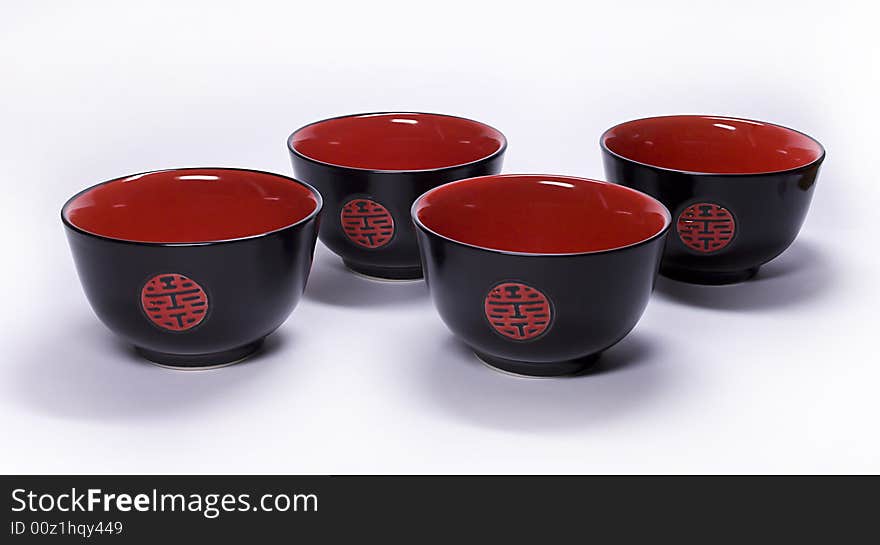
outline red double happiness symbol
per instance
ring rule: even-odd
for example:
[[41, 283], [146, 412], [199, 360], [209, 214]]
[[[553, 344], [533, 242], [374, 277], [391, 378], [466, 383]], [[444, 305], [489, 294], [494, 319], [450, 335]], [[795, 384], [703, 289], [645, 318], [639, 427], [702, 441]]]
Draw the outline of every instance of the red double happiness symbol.
[[343, 230], [350, 240], [359, 245], [368, 248], [377, 248], [383, 246], [389, 242], [393, 236], [395, 227], [393, 218], [388, 210], [380, 204], [370, 199], [359, 198], [349, 201], [343, 208], [341, 214], [341, 223]]
[[183, 331], [193, 328], [203, 321], [208, 309], [208, 296], [200, 285], [184, 275], [171, 273], [157, 275], [148, 280], [141, 290], [141, 302], [145, 315], [156, 325], [161, 328], [172, 331]]
[[485, 299], [484, 306], [486, 316], [491, 327], [503, 336], [516, 340], [531, 340], [543, 334], [550, 326], [552, 319], [552, 308], [548, 298], [540, 291], [523, 283], [513, 282], [506, 282], [497, 285], [491, 289]]
[[734, 218], [730, 211], [720, 205], [705, 202], [694, 204], [685, 209], [680, 215], [677, 222], [677, 232], [682, 242], [689, 248], [697, 252], [704, 253], [716, 252], [726, 247], [733, 239], [736, 227]]

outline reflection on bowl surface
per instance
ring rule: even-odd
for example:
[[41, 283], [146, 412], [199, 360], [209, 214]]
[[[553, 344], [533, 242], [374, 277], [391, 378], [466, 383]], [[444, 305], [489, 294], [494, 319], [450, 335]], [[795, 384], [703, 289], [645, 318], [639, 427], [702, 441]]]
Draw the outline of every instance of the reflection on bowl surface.
[[351, 168], [375, 170], [421, 170], [445, 168], [467, 164], [486, 158], [500, 151], [505, 145], [505, 138], [499, 131], [476, 121], [447, 115], [420, 113], [380, 113], [339, 117], [307, 125], [290, 136], [289, 145], [294, 152], [314, 161]]
[[823, 153], [822, 147], [812, 138], [796, 131], [770, 123], [726, 117], [689, 115], [647, 118], [626, 122], [609, 129], [602, 137], [603, 145], [611, 152], [629, 160], [666, 169], [704, 173], [749, 174], [783, 171], [801, 167], [818, 159]]
[[182, 169], [144, 173], [114, 180], [91, 188], [74, 197], [63, 209], [64, 218], [74, 226], [91, 234], [125, 241], [163, 243], [193, 243], [236, 239], [268, 233], [295, 224], [313, 213], [319, 207], [319, 197], [311, 188], [283, 177], [262, 172], [232, 169]]
[[648, 196], [621, 186], [598, 181], [561, 176], [525, 175], [498, 175], [459, 181], [444, 185], [425, 194], [414, 207], [414, 217], [426, 228], [444, 237], [466, 244], [494, 250], [541, 254], [559, 254], [593, 252], [629, 246], [653, 237], [663, 230], [669, 221], [668, 213], [660, 203]]

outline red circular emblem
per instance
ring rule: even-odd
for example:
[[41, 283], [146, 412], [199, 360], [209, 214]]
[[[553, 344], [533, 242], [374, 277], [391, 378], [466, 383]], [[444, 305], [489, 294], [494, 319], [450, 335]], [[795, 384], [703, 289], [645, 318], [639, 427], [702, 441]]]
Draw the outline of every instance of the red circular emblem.
[[141, 291], [141, 304], [145, 314], [154, 324], [163, 329], [174, 331], [183, 331], [193, 328], [204, 320], [208, 307], [208, 298], [203, 288], [190, 278], [180, 274], [169, 273], [156, 275], [146, 282]]
[[506, 337], [516, 340], [531, 340], [543, 334], [550, 326], [553, 312], [548, 298], [540, 291], [522, 283], [514, 282], [506, 282], [497, 285], [490, 290], [485, 299], [484, 305], [485, 313], [489, 323], [495, 331]]
[[713, 203], [694, 203], [680, 214], [677, 223], [677, 232], [682, 242], [689, 248], [697, 252], [704, 253], [716, 252], [726, 247], [734, 237], [735, 231], [735, 221], [730, 211], [723, 207]]
[[359, 198], [349, 201], [343, 208], [341, 214], [341, 223], [343, 230], [351, 241], [366, 248], [377, 248], [383, 246], [389, 242], [393, 236], [395, 227], [393, 218], [387, 208], [372, 200]]

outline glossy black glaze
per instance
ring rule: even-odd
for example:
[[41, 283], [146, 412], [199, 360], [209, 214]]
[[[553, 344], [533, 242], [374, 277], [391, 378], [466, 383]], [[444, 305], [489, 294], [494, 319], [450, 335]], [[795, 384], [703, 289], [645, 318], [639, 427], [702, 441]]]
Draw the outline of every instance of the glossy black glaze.
[[[323, 197], [324, 211], [319, 233], [320, 239], [328, 248], [341, 257], [348, 268], [367, 276], [393, 280], [416, 279], [423, 277], [415, 231], [410, 216], [410, 208], [417, 197], [435, 187], [455, 180], [500, 173], [507, 144], [495, 153], [483, 159], [463, 165], [445, 168], [411, 171], [390, 171], [349, 168], [316, 161], [298, 153], [292, 148], [288, 137], [288, 147], [295, 178], [316, 187]], [[348, 202], [359, 198], [370, 199], [383, 205], [392, 216], [396, 228], [392, 239], [386, 245], [376, 248], [366, 248], [353, 243], [342, 230], [340, 219], [342, 209]]]
[[[160, 364], [192, 368], [215, 366], [240, 360], [259, 348], [264, 338], [280, 326], [290, 314], [304, 291], [311, 267], [321, 206], [319, 197], [317, 209], [301, 222], [271, 233], [242, 239], [221, 242], [164, 244], [123, 241], [87, 233], [72, 225], [62, 216], [78, 274], [88, 300], [99, 319], [111, 330], [136, 348], [141, 355]], [[171, 331], [158, 327], [146, 317], [141, 305], [141, 291], [147, 281], [157, 274], [179, 273], [197, 282], [207, 294], [209, 309], [201, 323], [187, 331]]]
[[[636, 324], [645, 310], [655, 282], [668, 226], [649, 240], [629, 247], [593, 253], [562, 255], [519, 254], [480, 248], [459, 243], [438, 235], [416, 222], [426, 280], [434, 304], [447, 327], [486, 363], [509, 372], [535, 376], [567, 375], [579, 372], [594, 364], [599, 354], [621, 340]], [[553, 315], [551, 326], [537, 338], [520, 341], [502, 336], [488, 323], [484, 307], [486, 297], [491, 288], [505, 282], [521, 283], [540, 290], [550, 302]]]
[[[651, 166], [627, 159], [610, 151], [600, 141], [606, 178], [610, 181], [642, 191], [661, 201], [671, 212], [673, 220], [660, 271], [662, 275], [681, 281], [699, 284], [716, 285], [740, 282], [753, 277], [760, 267], [785, 251], [795, 239], [807, 214], [824, 154], [817, 160], [800, 168], [764, 174], [710, 174], [685, 172]], [[690, 249], [678, 235], [676, 223], [684, 210], [693, 205], [706, 202], [713, 203], [728, 209], [735, 221], [735, 234], [727, 246], [715, 252], [703, 253]]]

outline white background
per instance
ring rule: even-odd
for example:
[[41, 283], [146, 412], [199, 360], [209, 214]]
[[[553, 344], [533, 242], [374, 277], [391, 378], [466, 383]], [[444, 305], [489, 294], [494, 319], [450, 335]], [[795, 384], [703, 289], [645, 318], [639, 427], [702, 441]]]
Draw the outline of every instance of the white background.
[[[0, 376], [0, 472], [244, 473], [461, 472], [880, 472], [880, 362], [876, 356], [878, 284], [878, 79], [877, 12], [835, 2], [657, 2], [453, 2], [199, 2], [3, 2], [0, 8], [0, 223], [3, 234]], [[519, 379], [494, 372], [476, 361], [444, 328], [420, 283], [378, 284], [345, 273], [338, 259], [320, 245], [305, 298], [261, 355], [244, 364], [216, 371], [174, 373], [139, 360], [96, 320], [81, 290], [58, 216], [62, 203], [76, 191], [104, 180], [140, 171], [179, 166], [233, 166], [291, 173], [284, 138], [306, 122], [347, 113], [395, 109], [444, 112], [475, 118], [500, 128], [510, 140], [504, 171], [603, 176], [597, 140], [604, 128], [631, 118], [670, 113], [726, 114], [776, 122], [813, 134], [829, 151], [806, 224], [795, 244], [750, 283], [727, 287], [698, 287], [662, 280], [639, 326], [605, 355], [601, 373], [570, 379]]]

